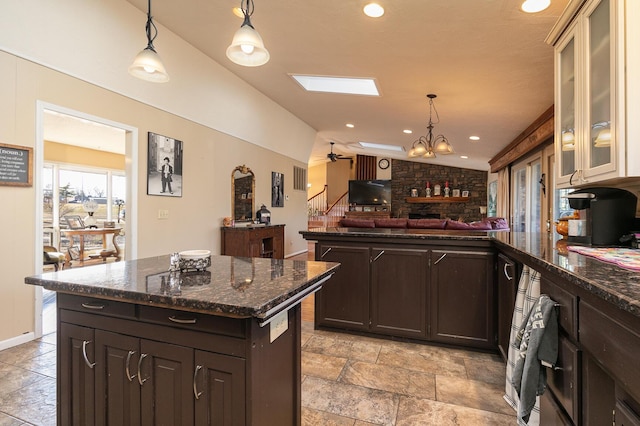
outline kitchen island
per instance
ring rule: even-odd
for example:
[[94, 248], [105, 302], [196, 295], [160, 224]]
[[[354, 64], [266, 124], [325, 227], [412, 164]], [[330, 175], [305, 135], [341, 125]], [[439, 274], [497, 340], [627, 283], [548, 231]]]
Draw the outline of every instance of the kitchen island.
[[220, 256], [212, 256], [210, 267], [204, 271], [169, 273], [170, 256], [156, 257], [42, 274], [26, 278], [25, 282], [58, 292], [57, 374], [58, 424], [168, 424], [299, 425], [301, 421], [300, 302], [308, 295], [318, 290], [340, 265], [332, 263]]

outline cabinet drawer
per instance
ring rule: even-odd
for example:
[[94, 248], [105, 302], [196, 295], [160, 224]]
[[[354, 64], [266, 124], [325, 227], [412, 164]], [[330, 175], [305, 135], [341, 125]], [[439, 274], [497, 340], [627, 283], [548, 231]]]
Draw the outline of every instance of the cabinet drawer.
[[640, 368], [638, 368], [638, 355], [640, 351], [640, 336], [581, 299], [580, 304], [580, 318], [579, 327], [580, 341], [584, 350], [588, 352], [613, 376], [618, 383], [622, 384], [635, 400], [640, 401]]
[[238, 319], [190, 312], [145, 306], [139, 306], [139, 320], [148, 322], [196, 331], [203, 331], [233, 337], [245, 338], [246, 334], [246, 322]]
[[548, 386], [555, 396], [557, 400], [575, 424], [578, 424], [578, 418], [579, 409], [578, 405], [579, 399], [579, 389], [578, 378], [580, 370], [579, 363], [579, 351], [566, 337], [561, 336], [559, 340], [557, 369], [547, 369], [547, 380]]
[[101, 315], [131, 318], [135, 318], [135, 304], [128, 303], [96, 298], [58, 293], [56, 302], [59, 309], [65, 309], [83, 312], [100, 314]]
[[574, 424], [558, 406], [556, 402], [549, 393], [545, 392], [540, 398], [540, 425], [571, 426]]
[[553, 300], [559, 304], [558, 311], [558, 320], [560, 328], [564, 330], [572, 339], [577, 340], [578, 338], [577, 327], [577, 298], [573, 295], [561, 288], [545, 277], [542, 276], [540, 286], [541, 293], [548, 294]]

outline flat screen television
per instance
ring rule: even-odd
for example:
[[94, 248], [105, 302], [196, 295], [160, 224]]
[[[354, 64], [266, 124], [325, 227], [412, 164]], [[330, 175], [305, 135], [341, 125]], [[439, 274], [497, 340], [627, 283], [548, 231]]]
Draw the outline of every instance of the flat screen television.
[[349, 180], [349, 203], [359, 205], [391, 205], [391, 180]]

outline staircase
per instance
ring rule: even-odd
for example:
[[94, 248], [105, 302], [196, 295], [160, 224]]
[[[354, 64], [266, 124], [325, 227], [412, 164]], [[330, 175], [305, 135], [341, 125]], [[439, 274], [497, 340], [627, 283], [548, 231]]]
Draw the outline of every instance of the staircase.
[[327, 185], [325, 185], [323, 190], [319, 193], [315, 195], [308, 200], [308, 228], [327, 227], [334, 227], [338, 226], [340, 220], [348, 209], [348, 191], [344, 194], [335, 202], [330, 206], [328, 206], [327, 197]]

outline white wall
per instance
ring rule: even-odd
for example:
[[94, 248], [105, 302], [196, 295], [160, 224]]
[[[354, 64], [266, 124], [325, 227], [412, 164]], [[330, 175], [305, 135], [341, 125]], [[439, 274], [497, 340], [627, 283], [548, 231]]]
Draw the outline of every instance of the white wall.
[[[222, 219], [231, 213], [230, 176], [234, 166], [245, 164], [256, 173], [256, 203], [269, 205], [271, 171], [285, 173], [285, 208], [271, 208], [273, 223], [285, 223], [285, 254], [306, 250], [306, 243], [297, 232], [306, 228], [306, 191], [292, 191], [292, 166], [305, 167], [315, 136], [314, 130], [163, 28], [163, 58], [171, 71], [172, 82], [159, 86], [130, 77], [125, 71], [144, 41], [143, 26], [145, 15], [122, 0], [96, 1], [73, 0], [33, 1], [2, 0], [0, 7], [0, 143], [36, 147], [36, 102], [42, 101], [138, 128], [138, 170], [141, 178], [138, 184], [138, 212], [126, 212], [138, 216], [138, 257], [147, 257], [191, 248], [207, 248], [220, 253], [219, 229]], [[23, 188], [0, 186], [0, 223], [4, 224], [0, 254], [0, 348], [16, 342], [34, 330], [34, 288], [24, 284], [24, 278], [38, 270], [35, 242], [38, 225], [34, 214], [38, 200], [34, 187]], [[146, 196], [146, 141], [149, 130], [184, 141], [184, 185], [182, 198]], [[169, 220], [157, 220], [158, 209], [169, 210]]]

